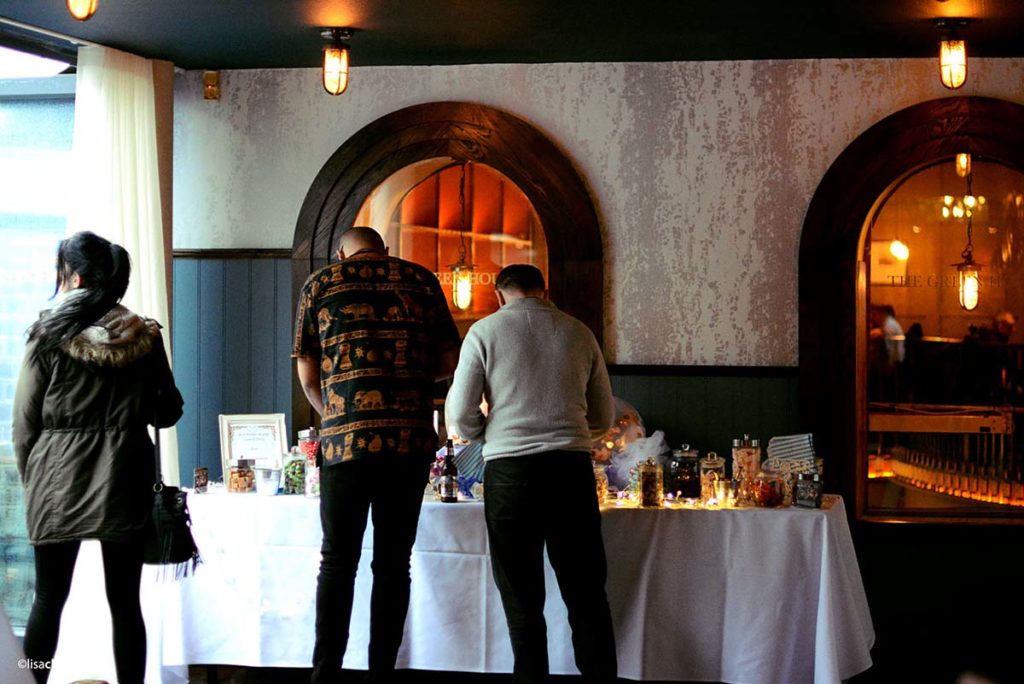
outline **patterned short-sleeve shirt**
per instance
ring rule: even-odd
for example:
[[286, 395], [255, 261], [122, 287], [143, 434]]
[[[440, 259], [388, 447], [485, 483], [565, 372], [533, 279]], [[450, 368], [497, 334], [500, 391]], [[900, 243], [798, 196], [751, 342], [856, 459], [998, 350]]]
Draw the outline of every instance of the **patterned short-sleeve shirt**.
[[325, 410], [321, 423], [321, 447], [325, 465], [386, 453], [432, 458], [439, 441], [433, 425], [433, 383], [441, 354], [457, 348], [461, 342], [440, 284], [434, 274], [418, 264], [374, 252], [359, 253], [318, 270], [309, 277], [300, 292], [292, 357], [311, 357], [320, 361], [321, 389]]

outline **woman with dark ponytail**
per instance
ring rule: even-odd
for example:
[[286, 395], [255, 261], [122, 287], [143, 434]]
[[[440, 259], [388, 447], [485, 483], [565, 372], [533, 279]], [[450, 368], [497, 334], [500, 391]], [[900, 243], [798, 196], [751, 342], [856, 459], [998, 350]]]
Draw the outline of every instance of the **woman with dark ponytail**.
[[[101, 542], [107, 598], [112, 618], [115, 662], [119, 684], [140, 684], [144, 680], [146, 644], [139, 595], [142, 564], [142, 532], [148, 522], [154, 478], [154, 448], [146, 426], [166, 427], [175, 424], [182, 414], [182, 400], [171, 374], [158, 322], [137, 315], [118, 303], [128, 288], [130, 257], [122, 247], [90, 232], [80, 232], [60, 242], [57, 254], [57, 290], [52, 305], [29, 329], [25, 359], [16, 391], [13, 415], [13, 440], [18, 469], [25, 488], [29, 538], [35, 552], [36, 594], [23, 641], [26, 658], [47, 664], [55, 653], [61, 614], [68, 595], [80, 541], [93, 538]], [[45, 682], [50, 670], [44, 667], [31, 670], [38, 682]]]

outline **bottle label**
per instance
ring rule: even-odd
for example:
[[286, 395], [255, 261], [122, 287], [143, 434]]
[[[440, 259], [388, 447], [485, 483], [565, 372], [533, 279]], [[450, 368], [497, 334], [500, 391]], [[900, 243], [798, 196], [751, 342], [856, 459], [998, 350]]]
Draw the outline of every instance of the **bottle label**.
[[439, 489], [440, 497], [443, 502], [453, 502], [457, 501], [458, 491], [458, 487], [457, 480], [451, 476], [446, 475], [441, 478]]

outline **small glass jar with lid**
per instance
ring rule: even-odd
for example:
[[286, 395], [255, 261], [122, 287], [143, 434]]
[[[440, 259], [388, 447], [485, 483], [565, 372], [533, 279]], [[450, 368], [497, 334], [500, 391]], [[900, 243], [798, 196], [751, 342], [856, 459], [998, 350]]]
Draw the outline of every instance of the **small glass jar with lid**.
[[642, 507], [660, 507], [663, 502], [663, 472], [661, 467], [653, 457], [638, 466], [638, 486], [639, 502]]
[[778, 507], [783, 505], [785, 501], [785, 477], [780, 473], [770, 469], [764, 469], [753, 478], [751, 486], [751, 495], [753, 504], [759, 507]]
[[316, 427], [310, 427], [297, 433], [299, 448], [305, 456], [308, 464], [316, 466], [320, 466], [319, 459], [320, 436]]
[[664, 489], [667, 494], [671, 494], [676, 501], [697, 501], [701, 496], [699, 452], [685, 443], [681, 449], [673, 450], [671, 455], [664, 467]]
[[793, 503], [795, 506], [811, 508], [820, 508], [822, 504], [822, 485], [821, 476], [816, 473], [798, 473], [793, 492]]
[[608, 496], [609, 482], [605, 466], [593, 463], [593, 471], [595, 482], [597, 501], [599, 506], [604, 504]]
[[252, 459], [243, 459], [237, 459], [236, 464], [229, 469], [227, 480], [227, 491], [230, 493], [252, 493], [255, 489], [255, 473], [253, 468], [254, 462]]
[[282, 490], [284, 494], [289, 495], [304, 494], [305, 490], [305, 476], [307, 463], [306, 458], [298, 446], [293, 446], [289, 452], [284, 456], [282, 472]]
[[725, 459], [719, 456], [714, 452], [709, 452], [707, 456], [700, 461], [701, 503], [706, 506], [717, 501], [716, 494], [716, 483], [721, 480], [725, 480]]

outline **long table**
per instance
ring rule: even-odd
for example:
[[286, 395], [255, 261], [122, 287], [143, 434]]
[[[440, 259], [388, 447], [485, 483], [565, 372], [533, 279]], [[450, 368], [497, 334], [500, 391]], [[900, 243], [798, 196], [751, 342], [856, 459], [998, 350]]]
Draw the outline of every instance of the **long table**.
[[[870, 667], [874, 632], [842, 500], [832, 496], [823, 510], [788, 509], [687, 510], [604, 508], [601, 522], [609, 560], [608, 592], [616, 631], [620, 676], [634, 680], [715, 681], [747, 684], [840, 682]], [[319, 562], [320, 532], [317, 501], [300, 497], [208, 494], [189, 497], [194, 533], [204, 560], [195, 576], [176, 584], [151, 583], [149, 569], [143, 592], [150, 643], [147, 681], [180, 682], [188, 664], [228, 664], [268, 667], [308, 667], [311, 661], [316, 576]], [[511, 672], [512, 656], [498, 593], [491, 577], [482, 503], [424, 503], [412, 564], [412, 595], [404, 642], [397, 661], [400, 668], [473, 672]], [[547, 616], [551, 670], [556, 674], [576, 674], [566, 613], [549, 565]], [[370, 537], [368, 531], [358, 575], [346, 668], [365, 669], [368, 636]], [[66, 615], [65, 628], [84, 628]], [[109, 640], [95, 647], [109, 652]]]

